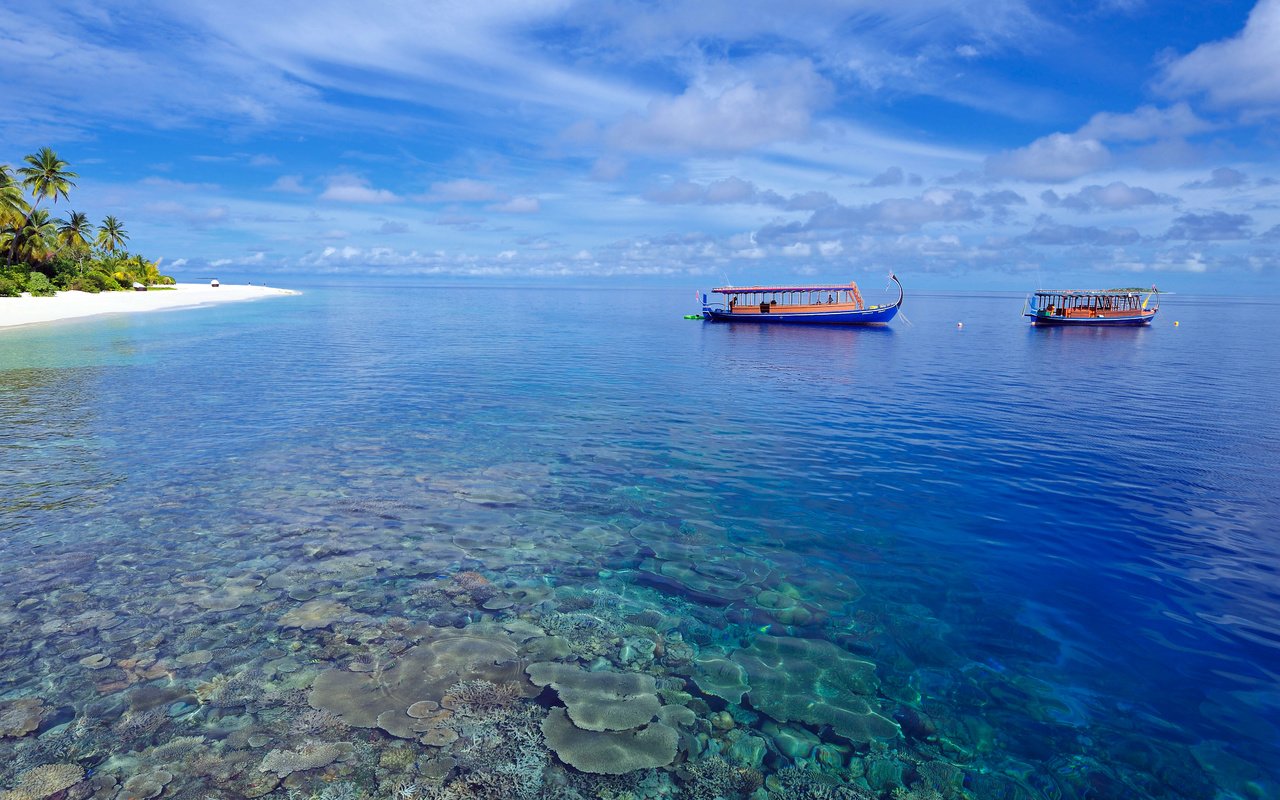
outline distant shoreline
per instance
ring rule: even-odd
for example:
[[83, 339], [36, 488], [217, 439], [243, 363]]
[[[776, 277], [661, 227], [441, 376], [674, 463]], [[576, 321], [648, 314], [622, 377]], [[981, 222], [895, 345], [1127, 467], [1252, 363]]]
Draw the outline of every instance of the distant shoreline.
[[246, 301], [297, 294], [297, 291], [256, 285], [223, 285], [216, 287], [206, 284], [178, 283], [171, 290], [155, 291], [110, 291], [94, 294], [77, 291], [61, 291], [52, 297], [0, 297], [0, 329], [85, 318], [111, 314], [133, 313], [191, 308], [230, 302]]

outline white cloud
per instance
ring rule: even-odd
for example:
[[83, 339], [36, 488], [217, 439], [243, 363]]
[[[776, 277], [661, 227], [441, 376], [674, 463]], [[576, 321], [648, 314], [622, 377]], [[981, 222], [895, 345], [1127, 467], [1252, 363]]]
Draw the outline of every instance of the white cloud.
[[449, 181], [433, 183], [429, 191], [422, 199], [433, 201], [456, 202], [484, 202], [505, 200], [508, 196], [490, 184], [472, 179], [463, 178]]
[[531, 214], [540, 212], [540, 204], [538, 198], [528, 197], [514, 197], [507, 201], [485, 207], [489, 210], [502, 213], [521, 214]]
[[994, 177], [1051, 182], [1065, 182], [1100, 169], [1108, 163], [1110, 155], [1105, 146], [1096, 139], [1082, 138], [1062, 133], [1055, 133], [1035, 141], [1023, 148], [1006, 151], [988, 158], [985, 166], [987, 174]]
[[798, 242], [791, 245], [782, 247], [782, 255], [790, 257], [806, 257], [810, 256], [812, 252], [812, 248], [808, 243], [802, 242]]
[[1096, 185], [1085, 186], [1077, 192], [1060, 198], [1052, 189], [1045, 192], [1040, 196], [1049, 206], [1059, 206], [1083, 212], [1097, 210], [1121, 210], [1146, 205], [1175, 204], [1178, 198], [1167, 195], [1159, 194], [1147, 188], [1130, 186], [1122, 181], [1115, 181], [1106, 186]]
[[1171, 96], [1203, 95], [1212, 106], [1220, 108], [1238, 108], [1266, 114], [1280, 113], [1280, 0], [1260, 0], [1250, 14], [1243, 30], [1235, 37], [1202, 45], [1192, 52], [1167, 64], [1157, 89]]
[[744, 80], [727, 86], [691, 86], [682, 95], [652, 100], [644, 115], [630, 115], [609, 130], [608, 137], [616, 146], [633, 150], [682, 152], [695, 151], [728, 152], [746, 150], [770, 143], [807, 138], [809, 134], [813, 112], [827, 101], [831, 88], [809, 62], [798, 62], [772, 73], [767, 81]]
[[1215, 126], [1197, 116], [1186, 103], [1179, 103], [1162, 110], [1148, 104], [1126, 114], [1103, 112], [1096, 114], [1074, 135], [1078, 138], [1106, 141], [1147, 141], [1164, 138], [1180, 138], [1213, 130]]
[[1247, 183], [1248, 179], [1244, 172], [1228, 167], [1221, 167], [1213, 169], [1209, 180], [1194, 181], [1184, 184], [1184, 188], [1193, 189], [1223, 189], [1239, 187]]
[[593, 180], [602, 181], [613, 181], [619, 179], [626, 173], [628, 165], [627, 160], [618, 156], [609, 155], [598, 158], [592, 166], [590, 174]]
[[295, 175], [281, 175], [268, 187], [268, 191], [295, 194], [308, 194], [311, 192], [307, 188], [302, 185], [302, 180], [301, 176]]
[[350, 203], [369, 204], [379, 204], [395, 202], [400, 199], [389, 190], [372, 188], [366, 179], [350, 174], [340, 174], [330, 178], [326, 189], [320, 196], [321, 200]]

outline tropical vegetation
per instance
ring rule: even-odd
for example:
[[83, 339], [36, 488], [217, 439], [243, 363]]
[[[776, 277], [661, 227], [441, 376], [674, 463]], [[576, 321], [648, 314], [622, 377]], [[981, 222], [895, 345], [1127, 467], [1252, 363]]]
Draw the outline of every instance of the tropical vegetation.
[[0, 163], [0, 296], [16, 296], [26, 291], [35, 296], [49, 296], [61, 289], [93, 292], [126, 290], [136, 283], [146, 286], [173, 285], [174, 279], [159, 272], [158, 264], [127, 250], [129, 235], [122, 221], [108, 214], [96, 228], [86, 213], [70, 209], [62, 219], [52, 215], [60, 199], [69, 203], [79, 175], [49, 147], [23, 157], [24, 165], [17, 168]]

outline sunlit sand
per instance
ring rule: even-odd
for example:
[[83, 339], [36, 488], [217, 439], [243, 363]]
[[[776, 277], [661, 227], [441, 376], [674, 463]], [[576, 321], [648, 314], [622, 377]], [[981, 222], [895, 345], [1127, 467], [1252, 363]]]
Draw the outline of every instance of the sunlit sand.
[[0, 298], [0, 328], [53, 322], [109, 314], [148, 312], [205, 306], [219, 303], [254, 300], [298, 293], [291, 290], [255, 285], [224, 285], [213, 287], [207, 284], [181, 283], [171, 290], [112, 292], [93, 294], [76, 291], [62, 291], [51, 297], [34, 297]]

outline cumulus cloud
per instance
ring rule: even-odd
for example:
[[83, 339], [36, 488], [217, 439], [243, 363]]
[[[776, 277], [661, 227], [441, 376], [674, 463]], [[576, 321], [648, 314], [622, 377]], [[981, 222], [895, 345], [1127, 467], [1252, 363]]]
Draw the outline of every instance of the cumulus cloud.
[[302, 180], [301, 176], [295, 175], [281, 175], [268, 187], [268, 191], [296, 194], [309, 194], [309, 190], [302, 185]]
[[489, 183], [464, 178], [450, 181], [432, 183], [429, 191], [422, 199], [430, 201], [457, 202], [486, 202], [507, 200], [508, 196]]
[[977, 204], [975, 196], [969, 191], [934, 189], [916, 198], [896, 198], [858, 206], [834, 205], [815, 211], [805, 224], [777, 225], [767, 227], [760, 232], [760, 236], [774, 240], [793, 238], [798, 234], [824, 230], [855, 230], [876, 233], [903, 233], [915, 231], [928, 224], [944, 222], [967, 222], [982, 218], [984, 212]]
[[1009, 190], [1002, 190], [988, 192], [982, 195], [977, 201], [983, 205], [995, 206], [1026, 205], [1026, 199], [1016, 192]]
[[342, 174], [331, 177], [328, 181], [327, 188], [320, 196], [321, 200], [350, 203], [369, 204], [378, 204], [395, 202], [400, 199], [389, 190], [373, 188], [365, 178], [351, 174]]
[[1190, 53], [1167, 64], [1156, 87], [1169, 96], [1192, 96], [1203, 95], [1210, 105], [1219, 108], [1235, 108], [1270, 115], [1280, 112], [1280, 0], [1260, 0], [1250, 14], [1243, 30], [1234, 37], [1202, 45]]
[[870, 187], [898, 186], [903, 184], [905, 180], [904, 172], [900, 167], [892, 166], [870, 180], [866, 185]]
[[598, 158], [593, 164], [589, 175], [593, 180], [606, 182], [616, 180], [622, 177], [627, 171], [628, 163], [623, 157], [609, 155]]
[[1035, 141], [1023, 148], [1008, 150], [988, 158], [985, 164], [986, 173], [991, 177], [1050, 182], [1065, 182], [1101, 169], [1109, 162], [1110, 153], [1098, 139], [1080, 137], [1062, 133], [1055, 133]]
[[1018, 238], [1020, 242], [1033, 244], [1059, 246], [1082, 245], [1104, 245], [1108, 246], [1129, 245], [1139, 242], [1141, 238], [1137, 230], [1129, 227], [1114, 227], [1108, 228], [1071, 226], [1057, 223], [1047, 216], [1038, 218], [1032, 230]]
[[838, 202], [828, 192], [810, 191], [788, 197], [767, 189], [762, 189], [751, 182], [732, 176], [705, 184], [682, 180], [648, 190], [643, 196], [649, 201], [664, 204], [687, 204], [710, 205], [739, 204], [763, 204], [793, 211], [810, 211], [834, 205]]
[[1184, 101], [1163, 109], [1148, 105], [1129, 113], [1102, 112], [1094, 115], [1075, 135], [1080, 138], [1116, 142], [1142, 142], [1156, 139], [1181, 138], [1213, 130], [1215, 126], [1197, 116]]
[[1176, 197], [1160, 194], [1142, 187], [1132, 187], [1123, 182], [1117, 181], [1106, 186], [1092, 185], [1084, 187], [1075, 193], [1060, 196], [1052, 190], [1045, 191], [1040, 197], [1048, 206], [1057, 206], [1081, 212], [1100, 210], [1119, 210], [1146, 205], [1172, 204], [1178, 202]]
[[608, 137], [617, 146], [633, 150], [667, 152], [735, 152], [772, 143], [807, 138], [813, 113], [824, 104], [831, 92], [830, 84], [806, 60], [772, 72], [768, 81], [745, 80], [725, 87], [691, 86], [682, 95], [652, 100], [643, 115], [629, 115], [609, 130]]
[[486, 207], [489, 210], [501, 213], [520, 214], [531, 214], [540, 212], [540, 204], [538, 198], [528, 197], [515, 197], [503, 202], [490, 205]]
[[1224, 189], [1233, 188], [1244, 185], [1248, 180], [1246, 175], [1242, 172], [1229, 167], [1220, 167], [1213, 170], [1209, 179], [1191, 182], [1184, 184], [1183, 188], [1192, 189]]
[[1238, 240], [1251, 238], [1251, 233], [1244, 229], [1253, 223], [1252, 217], [1246, 214], [1231, 214], [1219, 211], [1204, 214], [1188, 213], [1178, 217], [1165, 235], [1165, 239], [1203, 241]]

